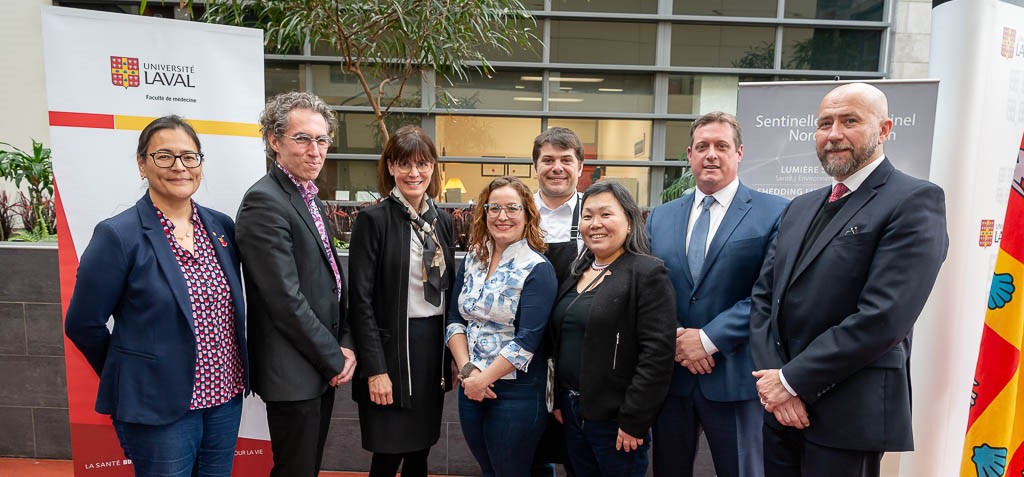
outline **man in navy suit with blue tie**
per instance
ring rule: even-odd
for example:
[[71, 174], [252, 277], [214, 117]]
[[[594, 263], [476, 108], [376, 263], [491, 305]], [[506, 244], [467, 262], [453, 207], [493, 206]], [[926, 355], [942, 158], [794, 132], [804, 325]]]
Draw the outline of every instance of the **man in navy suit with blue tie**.
[[691, 476], [701, 429], [706, 435], [718, 477], [762, 477], [762, 411], [751, 375], [753, 368], [749, 346], [750, 292], [777, 231], [778, 218], [787, 204], [785, 199], [751, 190], [740, 182], [736, 173], [743, 154], [741, 129], [733, 115], [714, 111], [698, 118], [691, 127], [691, 144], [686, 151], [698, 188], [692, 193], [653, 209], [647, 223], [653, 254], [666, 262], [677, 297], [676, 362], [670, 394], [653, 429], [653, 470], [656, 477]]

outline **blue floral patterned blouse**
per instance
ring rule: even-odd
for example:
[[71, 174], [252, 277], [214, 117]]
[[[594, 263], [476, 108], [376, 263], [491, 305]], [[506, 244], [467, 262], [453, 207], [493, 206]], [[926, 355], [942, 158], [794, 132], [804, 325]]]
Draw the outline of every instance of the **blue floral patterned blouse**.
[[[451, 303], [447, 317], [446, 342], [454, 335], [460, 333], [466, 334], [471, 362], [482, 370], [489, 366], [499, 355], [505, 357], [516, 369], [525, 373], [535, 353], [540, 346], [557, 293], [557, 279], [552, 266], [543, 255], [529, 247], [528, 242], [524, 239], [508, 246], [502, 254], [499, 264], [491, 276], [487, 277], [487, 266], [477, 254], [469, 253], [456, 277], [455, 290], [459, 291], [458, 298]], [[516, 379], [515, 370], [501, 379]]]

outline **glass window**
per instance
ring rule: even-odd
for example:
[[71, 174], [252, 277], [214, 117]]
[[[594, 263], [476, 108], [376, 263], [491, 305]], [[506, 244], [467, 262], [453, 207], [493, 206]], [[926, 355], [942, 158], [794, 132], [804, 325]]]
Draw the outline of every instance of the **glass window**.
[[601, 12], [638, 13], [657, 13], [658, 0], [633, 0], [629, 1], [615, 0], [551, 0], [551, 9], [555, 11]]
[[774, 43], [775, 28], [769, 27], [714, 25], [673, 24], [672, 29], [671, 62], [673, 66], [742, 67], [765, 67], [764, 58], [768, 58], [767, 67], [771, 67], [770, 55], [766, 56], [766, 51], [774, 51], [766, 46]]
[[454, 80], [452, 85], [442, 79], [438, 79], [437, 107], [453, 109], [495, 109], [541, 111], [542, 86], [540, 73], [528, 72], [493, 71], [488, 78], [472, 72], [469, 81]]
[[442, 156], [514, 158], [532, 158], [533, 139], [541, 132], [541, 120], [537, 118], [524, 118], [444, 115], [435, 117], [436, 144]]
[[[325, 164], [324, 168], [317, 180], [317, 185], [322, 192], [321, 197], [327, 200], [366, 202], [374, 201], [380, 195], [377, 190], [377, 161], [361, 160], [328, 160]], [[322, 186], [321, 181], [325, 182]]]
[[687, 159], [687, 149], [690, 144], [690, 129], [693, 121], [668, 121], [666, 124], [666, 144], [665, 159], [669, 161], [682, 161]]
[[653, 65], [655, 56], [656, 23], [646, 23], [576, 21], [551, 21], [551, 36], [550, 61], [554, 63], [581, 63], [643, 65]]
[[626, 160], [649, 161], [651, 156], [651, 140], [652, 122], [648, 120], [586, 119], [560, 118], [551, 118], [548, 122], [549, 127], [565, 127], [573, 130], [579, 135], [584, 147], [584, 160]]
[[[338, 113], [338, 128], [335, 141], [329, 152], [334, 153], [369, 154], [379, 154], [382, 150], [382, 137], [376, 119], [372, 113]], [[421, 119], [419, 115], [411, 114], [391, 113], [384, 119], [389, 131], [393, 132], [402, 126], [410, 124], [421, 125]]]
[[668, 78], [668, 112], [678, 114], [695, 114], [699, 109], [699, 95], [697, 83], [697, 76], [693, 75], [670, 75]]
[[878, 30], [834, 29], [818, 28], [785, 28], [783, 33], [784, 45], [782, 56], [783, 67], [789, 69], [860, 71], [877, 71], [879, 66], [880, 49], [882, 32]]
[[305, 71], [306, 65], [302, 63], [280, 62], [267, 61], [265, 64], [265, 93], [267, 98], [271, 97], [277, 94], [292, 91], [305, 91]]
[[541, 62], [543, 45], [540, 37], [542, 37], [542, 26], [539, 24], [532, 27], [535, 34], [538, 36], [538, 40], [527, 46], [511, 45], [507, 51], [488, 45], [480, 45], [479, 50], [483, 57], [492, 62], [499, 61], [532, 62]]
[[[329, 104], [337, 106], [370, 106], [369, 101], [355, 74], [344, 72], [339, 65], [312, 65], [313, 81], [313, 92]], [[393, 105], [397, 107], [419, 107], [421, 94], [421, 76], [417, 73], [413, 73], [402, 88], [402, 97]], [[386, 107], [399, 91], [399, 84], [396, 80], [384, 84], [384, 92], [382, 100], [382, 107]], [[382, 78], [367, 76], [368, 83], [374, 92], [382, 83]]]
[[786, 0], [785, 7], [785, 18], [798, 18], [842, 20], [882, 21], [885, 0]]
[[549, 76], [549, 111], [599, 112], [624, 112], [649, 113], [653, 112], [653, 77], [649, 75], [637, 75], [593, 73], [589, 74], [551, 72]]
[[[467, 203], [471, 201], [476, 201], [479, 195], [493, 178], [511, 174], [519, 178], [533, 191], [537, 190], [538, 183], [531, 164], [485, 164], [446, 162], [441, 164], [443, 189], [442, 201], [450, 203]], [[457, 182], [452, 179], [458, 179], [462, 185], [461, 189], [457, 187]]]
[[[673, 6], [673, 13], [679, 15], [739, 16], [762, 17], [775, 17], [777, 12], [777, 0], [675, 0]], [[787, 4], [792, 0], [787, 0]]]
[[650, 205], [648, 198], [650, 182], [651, 170], [646, 167], [603, 166], [598, 163], [584, 163], [584, 169], [580, 177], [579, 187], [582, 191], [591, 184], [598, 181], [605, 180], [615, 181], [625, 186], [629, 191], [640, 207], [646, 207]]

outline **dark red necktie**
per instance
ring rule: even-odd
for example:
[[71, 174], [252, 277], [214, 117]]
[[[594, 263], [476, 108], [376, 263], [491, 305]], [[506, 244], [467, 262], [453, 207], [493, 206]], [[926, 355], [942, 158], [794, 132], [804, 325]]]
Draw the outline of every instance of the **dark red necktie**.
[[835, 185], [831, 194], [828, 199], [828, 202], [831, 203], [836, 201], [843, 197], [850, 190], [847, 186], [840, 182]]

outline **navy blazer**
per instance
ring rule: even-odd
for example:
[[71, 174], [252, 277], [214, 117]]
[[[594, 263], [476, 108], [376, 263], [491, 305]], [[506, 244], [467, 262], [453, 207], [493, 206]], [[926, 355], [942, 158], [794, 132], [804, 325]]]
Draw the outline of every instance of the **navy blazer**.
[[[82, 353], [100, 378], [95, 410], [120, 421], [150, 425], [162, 425], [176, 421], [189, 410], [195, 377], [196, 347], [193, 316], [184, 277], [147, 192], [133, 207], [98, 224], [79, 264], [75, 288], [66, 315], [65, 330], [68, 337]], [[228, 215], [197, 205], [198, 214], [207, 232], [230, 289], [234, 307], [236, 338], [248, 390], [248, 363], [245, 333], [245, 307], [232, 221]], [[105, 325], [112, 314], [114, 318], [113, 333]]]
[[757, 399], [749, 346], [750, 293], [766, 254], [776, 234], [779, 218], [787, 203], [786, 199], [752, 190], [741, 183], [709, 246], [698, 284], [693, 282], [686, 255], [686, 234], [695, 194], [687, 195], [655, 208], [648, 219], [647, 226], [653, 255], [664, 261], [676, 293], [677, 327], [702, 329], [719, 350], [714, 356], [715, 366], [710, 374], [695, 375], [680, 364], [675, 364], [670, 395], [689, 396], [697, 386], [705, 398], [712, 401], [727, 402]]
[[[938, 185], [903, 174], [885, 159], [857, 189], [809, 247], [802, 261], [797, 263], [801, 245], [815, 215], [831, 192], [828, 186], [795, 198], [782, 216], [778, 236], [752, 293], [751, 344], [754, 362], [759, 369], [782, 369], [783, 376], [806, 405], [811, 426], [803, 431], [804, 438], [821, 446], [862, 451], [905, 451], [913, 449], [909, 364], [912, 328], [929, 295], [948, 248], [943, 190]], [[765, 413], [767, 425], [780, 426], [771, 414]]]

